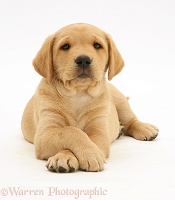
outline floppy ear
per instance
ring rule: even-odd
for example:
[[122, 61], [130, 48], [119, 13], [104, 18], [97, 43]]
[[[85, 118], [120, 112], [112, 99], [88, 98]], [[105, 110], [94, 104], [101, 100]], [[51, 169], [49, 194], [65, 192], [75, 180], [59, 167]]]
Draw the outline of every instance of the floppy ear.
[[124, 62], [120, 54], [115, 45], [113, 40], [112, 39], [110, 35], [107, 35], [108, 47], [109, 54], [108, 67], [108, 80], [110, 80], [121, 71], [124, 66]]
[[44, 77], [50, 82], [52, 81], [53, 75], [53, 50], [54, 38], [55, 40], [54, 35], [49, 35], [51, 36], [47, 37], [41, 48], [38, 52], [36, 56], [33, 61], [33, 65], [35, 69], [40, 75]]

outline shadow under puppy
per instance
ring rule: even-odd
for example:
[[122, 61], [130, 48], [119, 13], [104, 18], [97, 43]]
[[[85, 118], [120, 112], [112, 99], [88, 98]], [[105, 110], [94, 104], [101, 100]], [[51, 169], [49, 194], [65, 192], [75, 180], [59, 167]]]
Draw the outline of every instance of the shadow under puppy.
[[124, 134], [131, 136], [139, 140], [153, 140], [158, 134], [158, 129], [154, 126], [150, 124], [140, 122], [129, 106], [127, 98], [122, 94], [112, 85], [105, 80], [105, 73], [108, 72], [108, 79], [111, 80], [114, 76], [120, 72], [124, 65], [123, 60], [114, 43], [110, 36], [98, 28], [88, 24], [80, 23], [66, 26], [47, 38], [39, 51], [33, 61], [34, 68], [43, 77], [34, 95], [28, 103], [24, 111], [22, 119], [22, 131], [25, 138], [30, 142], [35, 144], [36, 157], [39, 159], [48, 160], [47, 165], [48, 170], [58, 172], [71, 172], [80, 169], [87, 171], [100, 171], [104, 169], [105, 157], [109, 157], [110, 147], [110, 143], [118, 137], [120, 133], [120, 122], [124, 129]]

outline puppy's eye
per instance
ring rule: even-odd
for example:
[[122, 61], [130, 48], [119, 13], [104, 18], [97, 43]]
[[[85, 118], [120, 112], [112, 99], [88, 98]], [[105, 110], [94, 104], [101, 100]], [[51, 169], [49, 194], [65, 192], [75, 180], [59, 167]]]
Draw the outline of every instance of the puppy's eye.
[[60, 48], [63, 50], [67, 50], [71, 47], [70, 46], [69, 44], [65, 44]]
[[93, 45], [95, 49], [99, 49], [103, 47], [98, 43], [94, 43], [94, 45]]

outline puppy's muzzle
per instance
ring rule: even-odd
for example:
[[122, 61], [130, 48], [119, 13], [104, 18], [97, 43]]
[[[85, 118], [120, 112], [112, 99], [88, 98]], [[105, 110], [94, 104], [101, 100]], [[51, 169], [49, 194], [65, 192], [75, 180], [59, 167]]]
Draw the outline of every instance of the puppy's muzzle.
[[78, 56], [75, 61], [75, 62], [77, 66], [77, 67], [85, 69], [85, 68], [89, 68], [91, 65], [92, 61], [89, 56], [84, 55], [80, 55], [82, 56]]

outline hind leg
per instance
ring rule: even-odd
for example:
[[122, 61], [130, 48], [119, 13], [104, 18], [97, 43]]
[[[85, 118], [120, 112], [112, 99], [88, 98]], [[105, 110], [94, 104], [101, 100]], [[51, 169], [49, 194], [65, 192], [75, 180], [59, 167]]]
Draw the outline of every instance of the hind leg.
[[24, 110], [22, 118], [21, 125], [22, 132], [26, 140], [30, 142], [30, 143], [34, 143], [35, 128], [34, 124], [34, 120], [33, 118], [34, 116], [33, 111], [34, 113], [33, 106], [33, 97], [32, 97], [26, 106], [25, 110]]
[[152, 140], [156, 138], [158, 134], [158, 128], [156, 126], [146, 123], [141, 122], [137, 120], [138, 121], [134, 121], [128, 128], [125, 132], [125, 136], [126, 135], [136, 138], [135, 139], [147, 141], [145, 140]]
[[110, 85], [110, 88], [114, 104], [115, 104], [118, 114], [119, 120], [124, 128], [124, 134], [136, 138], [134, 139], [143, 140], [152, 140], [156, 138], [158, 134], [158, 128], [152, 124], [144, 123], [138, 120], [136, 116], [130, 107], [128, 100], [122, 93], [117, 90], [114, 86]]

